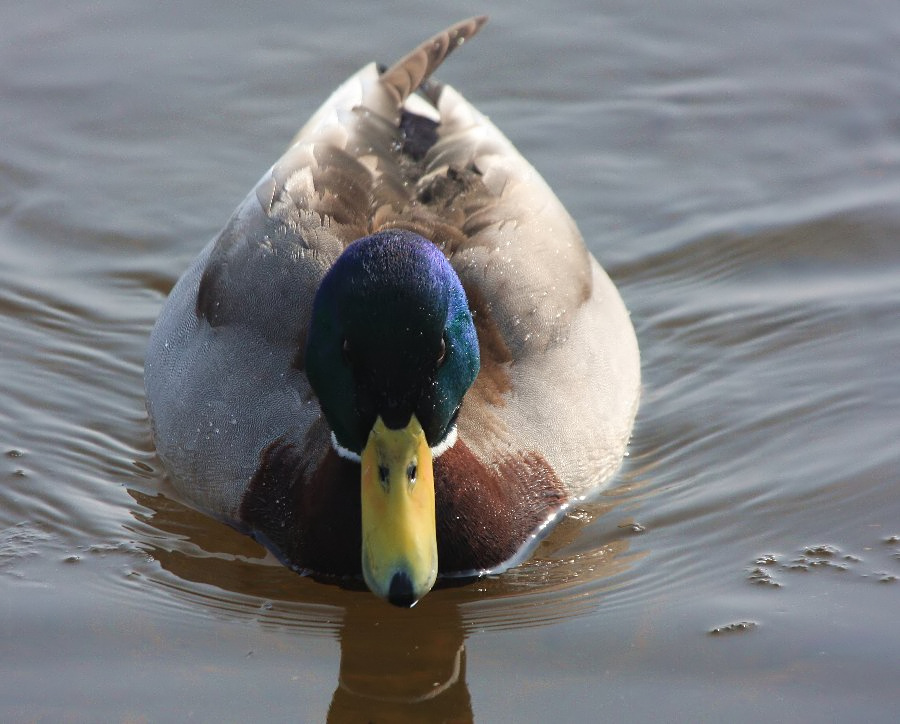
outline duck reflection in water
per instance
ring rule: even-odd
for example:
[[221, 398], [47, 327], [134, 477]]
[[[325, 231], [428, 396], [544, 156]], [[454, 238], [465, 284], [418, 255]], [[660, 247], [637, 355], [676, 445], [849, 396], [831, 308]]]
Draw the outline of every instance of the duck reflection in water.
[[[499, 576], [480, 580], [478, 586], [443, 587], [411, 609], [390, 608], [364, 591], [317, 583], [278, 565], [264, 565], [265, 549], [246, 537], [161, 494], [128, 489], [139, 508], [132, 531], [141, 546], [163, 570], [154, 575], [167, 590], [195, 605], [197, 601], [226, 617], [259, 621], [263, 626], [287, 632], [302, 651], [302, 632], [332, 630], [340, 643], [340, 663], [328, 718], [332, 722], [380, 721], [401, 722], [441, 721], [462, 722], [474, 720], [466, 676], [466, 638], [473, 626], [531, 627], [591, 613], [602, 603], [604, 591], [615, 584], [608, 579], [627, 570], [632, 562], [646, 553], [629, 553], [630, 534], [618, 528], [601, 539], [588, 534], [591, 521], [612, 511], [613, 503], [594, 503], [589, 514], [564, 519], [531, 562]], [[272, 601], [260, 616], [260, 601]]]
[[357, 596], [346, 609], [341, 635], [341, 661], [338, 682], [329, 711], [328, 722], [373, 721], [410, 722], [437, 721], [467, 722], [474, 720], [466, 681], [464, 633], [458, 604], [433, 596], [409, 611], [373, 605], [371, 601]]

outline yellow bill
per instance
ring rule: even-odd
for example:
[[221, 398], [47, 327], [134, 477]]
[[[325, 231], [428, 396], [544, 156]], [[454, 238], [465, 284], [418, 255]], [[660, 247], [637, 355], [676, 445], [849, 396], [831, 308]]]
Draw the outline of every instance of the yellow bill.
[[394, 430], [387, 428], [380, 417], [376, 420], [361, 456], [362, 568], [366, 583], [375, 594], [398, 606], [411, 607], [432, 588], [436, 579], [438, 565], [435, 514], [435, 493], [431, 451], [421, 426], [414, 414], [405, 428]]

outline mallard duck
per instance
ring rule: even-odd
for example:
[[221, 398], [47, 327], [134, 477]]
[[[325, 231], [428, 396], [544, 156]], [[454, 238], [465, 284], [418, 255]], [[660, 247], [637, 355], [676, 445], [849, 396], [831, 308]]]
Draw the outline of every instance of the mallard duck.
[[158, 455], [185, 501], [253, 536], [297, 572], [325, 577], [362, 577], [372, 592], [398, 606], [412, 606], [443, 577], [478, 576], [519, 562], [567, 505], [601, 489], [621, 463], [635, 415], [640, 386], [639, 355], [633, 328], [618, 291], [585, 246], [574, 222], [544, 181], [495, 126], [452, 88], [429, 78], [442, 61], [480, 29], [487, 19], [473, 17], [432, 37], [387, 69], [368, 64], [342, 84], [315, 114], [172, 289], [150, 337], [145, 370], [147, 402]]

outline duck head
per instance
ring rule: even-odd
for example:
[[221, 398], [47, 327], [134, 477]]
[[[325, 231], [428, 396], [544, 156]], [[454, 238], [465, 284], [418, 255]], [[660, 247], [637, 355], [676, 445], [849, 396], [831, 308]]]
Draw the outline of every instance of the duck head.
[[306, 373], [332, 431], [339, 454], [358, 456], [361, 464], [362, 568], [366, 583], [374, 593], [396, 605], [411, 607], [433, 587], [438, 569], [432, 458], [455, 439], [455, 420], [461, 401], [479, 371], [478, 339], [461, 281], [441, 251], [431, 242], [406, 230], [387, 230], [365, 237], [349, 245], [324, 277], [315, 296], [306, 350]]

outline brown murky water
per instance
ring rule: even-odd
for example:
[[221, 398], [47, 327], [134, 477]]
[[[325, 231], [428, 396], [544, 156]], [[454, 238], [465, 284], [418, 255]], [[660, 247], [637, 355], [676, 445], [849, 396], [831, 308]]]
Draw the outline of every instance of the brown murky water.
[[372, 57], [383, 61], [453, 20], [486, 8], [358, 4], [305, 7], [277, 1], [246, 10], [193, 2], [189, 8], [134, 2], [5, 4], [0, 14], [0, 720], [7, 721], [586, 721], [638, 717], [653, 721], [894, 721], [898, 710], [900, 575], [900, 14], [893, 2], [719, 3], [678, 0], [657, 9], [634, 3], [559, 2], [552, 11], [504, 1], [486, 7], [494, 21], [441, 73], [494, 119], [556, 189], [629, 304], [643, 349], [645, 391], [629, 459], [608, 493], [565, 519], [528, 563], [499, 577], [433, 593], [411, 612], [396, 611], [365, 594], [293, 576], [250, 541], [180, 504], [167, 486], [150, 442], [141, 382], [144, 344], [162, 300], [182, 270], [331, 89]]

